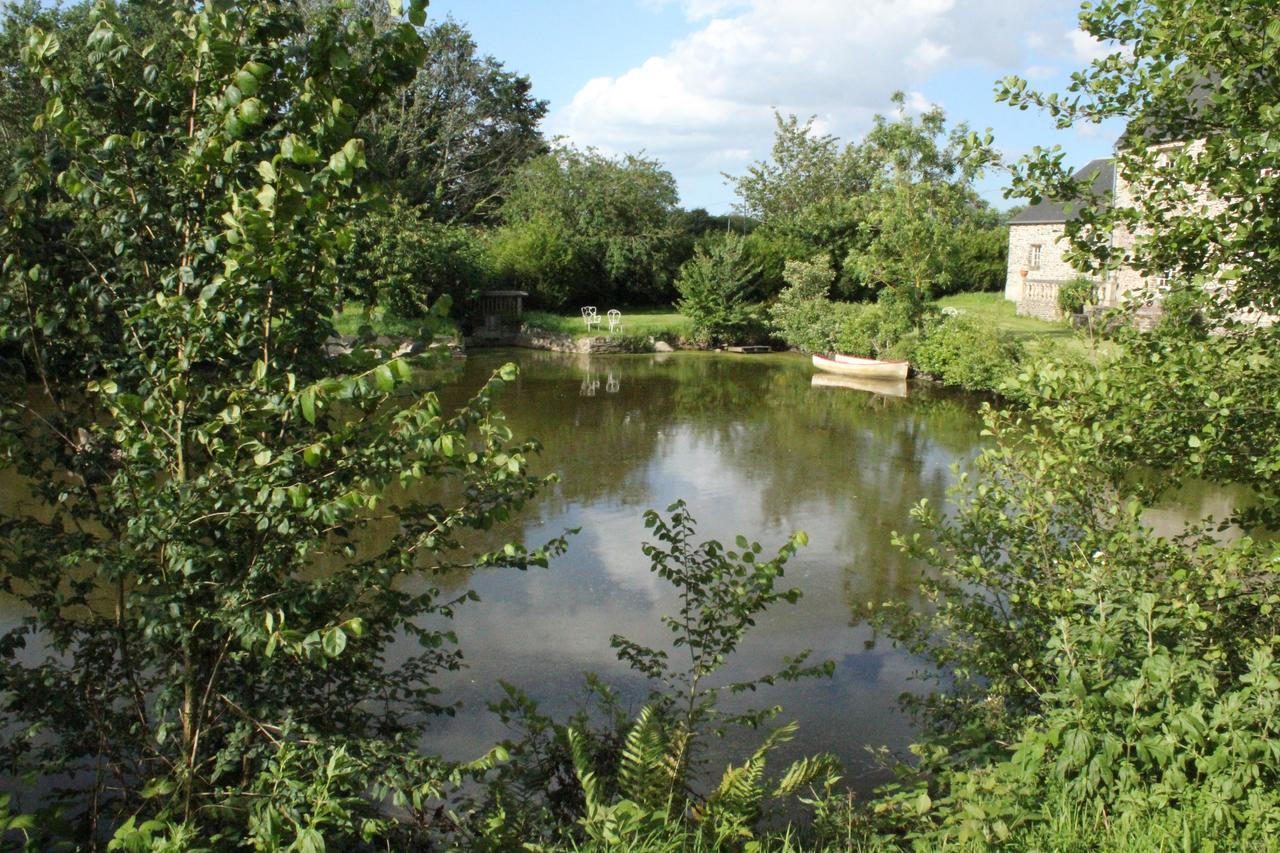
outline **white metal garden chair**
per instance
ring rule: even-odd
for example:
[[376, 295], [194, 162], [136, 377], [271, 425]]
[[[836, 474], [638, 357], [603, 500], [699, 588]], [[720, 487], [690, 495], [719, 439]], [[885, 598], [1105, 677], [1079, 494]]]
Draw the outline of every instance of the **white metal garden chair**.
[[610, 309], [607, 313], [609, 328], [611, 334], [617, 330], [621, 330], [622, 326], [622, 317], [621, 312], [617, 309]]
[[593, 326], [599, 327], [601, 320], [595, 306], [585, 306], [581, 308], [581, 313], [587, 329], [589, 333]]

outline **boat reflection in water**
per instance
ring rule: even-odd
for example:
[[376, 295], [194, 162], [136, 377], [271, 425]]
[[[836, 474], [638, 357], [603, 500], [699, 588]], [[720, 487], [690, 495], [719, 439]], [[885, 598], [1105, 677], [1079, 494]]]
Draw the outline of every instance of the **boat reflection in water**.
[[812, 376], [811, 383], [812, 387], [840, 388], [867, 392], [889, 397], [907, 398], [909, 394], [907, 381], [903, 379], [872, 379], [831, 374], [816, 373]]

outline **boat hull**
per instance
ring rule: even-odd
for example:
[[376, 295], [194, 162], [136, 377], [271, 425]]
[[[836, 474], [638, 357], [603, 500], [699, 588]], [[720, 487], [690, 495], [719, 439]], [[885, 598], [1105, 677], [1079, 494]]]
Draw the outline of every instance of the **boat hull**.
[[885, 380], [906, 380], [911, 366], [905, 361], [883, 361], [852, 356], [839, 355], [829, 358], [815, 354], [811, 357], [815, 368], [832, 373], [846, 376]]

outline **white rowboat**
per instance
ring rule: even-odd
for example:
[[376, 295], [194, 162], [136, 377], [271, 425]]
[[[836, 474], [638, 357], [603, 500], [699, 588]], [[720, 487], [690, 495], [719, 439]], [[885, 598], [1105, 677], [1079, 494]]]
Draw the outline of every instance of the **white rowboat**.
[[842, 375], [873, 379], [890, 379], [905, 380], [909, 374], [910, 364], [906, 361], [887, 361], [837, 354], [830, 358], [814, 354], [811, 359], [814, 367], [820, 370]]

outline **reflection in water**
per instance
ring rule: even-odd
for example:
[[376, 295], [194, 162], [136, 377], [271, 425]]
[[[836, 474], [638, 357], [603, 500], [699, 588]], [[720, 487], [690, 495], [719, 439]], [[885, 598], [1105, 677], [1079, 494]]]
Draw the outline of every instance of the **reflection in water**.
[[750, 699], [759, 704], [779, 702], [802, 727], [793, 752], [833, 750], [849, 763], [855, 785], [869, 770], [863, 745], [904, 747], [912, 734], [908, 720], [896, 709], [897, 696], [912, 688], [913, 660], [885, 644], [871, 645], [872, 632], [855, 617], [869, 601], [912, 599], [919, 569], [890, 545], [891, 533], [908, 525], [908, 512], [921, 498], [940, 503], [953, 479], [949, 468], [978, 449], [976, 407], [966, 398], [919, 391], [911, 398], [812, 387], [809, 363], [795, 356], [739, 357], [707, 354], [589, 357], [518, 351], [472, 355], [462, 380], [445, 394], [459, 400], [504, 360], [520, 361], [523, 372], [498, 401], [515, 433], [539, 438], [546, 447], [538, 466], [561, 474], [561, 481], [526, 511], [516, 535], [533, 544], [570, 527], [581, 528], [567, 555], [539, 574], [480, 572], [469, 578], [482, 601], [460, 613], [455, 627], [470, 667], [444, 688], [464, 701], [465, 712], [439, 725], [434, 745], [458, 756], [473, 755], [503, 734], [488, 715], [473, 712], [497, 696], [497, 679], [511, 681], [560, 714], [576, 708], [584, 671], [600, 672], [639, 707], [647, 687], [616, 660], [608, 641], [614, 633], [657, 645], [667, 637], [659, 617], [679, 607], [669, 588], [651, 573], [641, 553], [643, 512], [685, 498], [700, 522], [699, 535], [728, 541], [741, 532], [774, 549], [794, 530], [806, 530], [811, 542], [788, 566], [788, 579], [806, 593], [798, 605], [766, 614], [725, 677], [734, 679], [762, 674], [802, 648], [837, 664], [834, 679], [782, 686]]
[[906, 398], [909, 393], [908, 384], [906, 380], [867, 379], [848, 376], [820, 373], [815, 373], [811, 380], [811, 385], [815, 387], [836, 388], [876, 394], [893, 397]]

